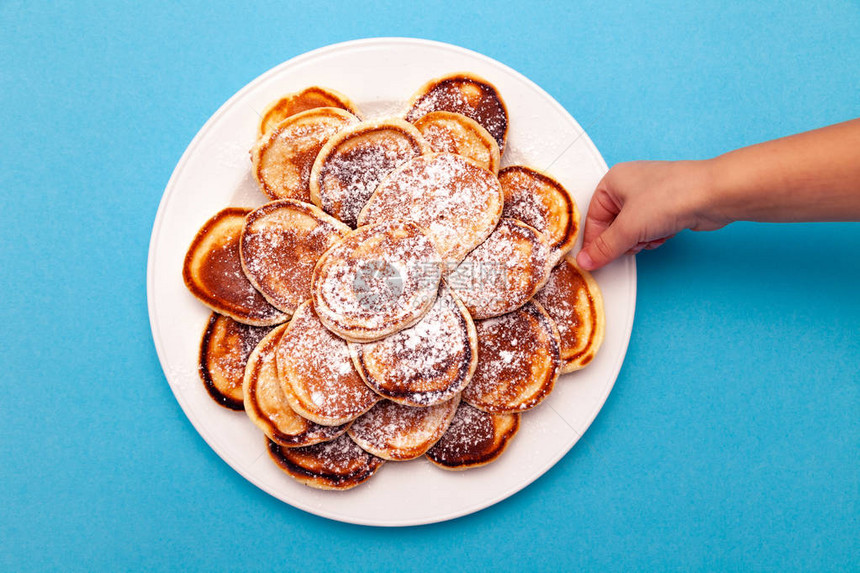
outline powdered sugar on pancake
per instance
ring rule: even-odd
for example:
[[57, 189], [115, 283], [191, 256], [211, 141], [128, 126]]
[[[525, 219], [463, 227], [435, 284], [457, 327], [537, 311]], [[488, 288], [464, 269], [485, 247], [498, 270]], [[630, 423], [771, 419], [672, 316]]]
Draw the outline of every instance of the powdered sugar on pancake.
[[360, 226], [393, 219], [404, 219], [413, 221], [427, 230], [445, 260], [456, 264], [489, 235], [501, 217], [503, 198], [501, 187], [494, 174], [457, 155], [445, 152], [416, 158], [392, 173], [378, 188], [360, 213], [358, 220]]
[[528, 225], [512, 219], [503, 219], [487, 240], [471, 252], [446, 278], [447, 285], [461, 298], [474, 319], [482, 319], [500, 315], [512, 311], [526, 303], [548, 278], [550, 270], [548, 261], [549, 249], [545, 237]]
[[213, 313], [210, 317], [201, 342], [199, 373], [211, 396], [218, 403], [232, 409], [241, 409], [243, 397], [242, 385], [246, 364], [257, 343], [270, 331], [271, 327], [255, 327], [242, 324], [228, 317]]
[[319, 152], [331, 136], [347, 126], [358, 122], [358, 118], [343, 110], [336, 108], [323, 107], [309, 110], [286, 118], [271, 131], [263, 135], [251, 151], [252, 171], [260, 186], [262, 191], [272, 199], [292, 198], [310, 202], [309, 182], [312, 166]]
[[384, 177], [401, 164], [427, 151], [429, 147], [415, 128], [402, 120], [389, 120], [380, 122], [366, 122], [343, 131], [331, 139], [321, 151], [314, 164], [311, 185], [311, 197], [323, 210], [352, 227], [356, 226], [358, 214]]
[[[368, 458], [368, 453], [363, 450], [346, 435], [342, 435], [336, 439], [322, 443], [293, 450], [293, 453], [314, 461], [317, 471], [343, 473], [354, 470], [358, 466], [363, 465]], [[307, 469], [315, 469], [307, 463]]]
[[346, 425], [334, 426], [323, 426], [312, 422], [298, 415], [291, 407], [282, 389], [277, 370], [276, 351], [279, 340], [288, 325], [281, 325], [259, 343], [248, 361], [243, 385], [245, 410], [251, 420], [271, 439], [282, 445], [290, 447], [309, 445], [333, 439], [346, 431]]
[[441, 110], [463, 114], [480, 124], [495, 138], [501, 151], [504, 151], [508, 122], [507, 111], [498, 93], [492, 85], [477, 77], [465, 74], [459, 74], [429, 82], [414, 97], [413, 105], [406, 115], [406, 120], [413, 122], [428, 113]]
[[376, 340], [403, 329], [417, 322], [432, 306], [441, 276], [439, 255], [432, 242], [420, 227], [407, 221], [387, 221], [375, 225], [362, 227], [354, 231], [323, 255], [314, 272], [312, 291], [316, 311], [324, 325], [342, 337], [357, 341]]
[[437, 452], [444, 451], [457, 457], [467, 455], [478, 451], [487, 449], [492, 446], [494, 434], [492, 416], [465, 404], [461, 404], [458, 409], [446, 433], [435, 448]]
[[577, 331], [583, 321], [583, 317], [578, 316], [577, 307], [577, 299], [578, 291], [586, 288], [585, 282], [567, 262], [563, 261], [551, 272], [550, 277], [545, 286], [535, 295], [535, 299], [542, 304], [545, 309], [556, 322], [564, 346], [572, 348], [578, 346]]
[[350, 349], [355, 363], [366, 382], [378, 393], [399, 403], [416, 406], [428, 406], [449, 400], [463, 389], [469, 383], [476, 364], [477, 356], [473, 323], [464, 308], [458, 305], [448, 288], [442, 287], [432, 309], [415, 325], [379, 341], [368, 343], [350, 343]]
[[579, 214], [572, 196], [559, 182], [544, 174], [524, 166], [510, 166], [499, 172], [499, 180], [505, 195], [504, 216], [519, 220], [535, 228], [546, 236], [551, 250], [551, 263], [555, 264], [575, 243], [579, 227]]
[[226, 208], [209, 219], [198, 232], [186, 254], [183, 266], [183, 279], [190, 292], [213, 310], [243, 323], [259, 326], [273, 325], [284, 322], [288, 316], [271, 305], [251, 284], [242, 269], [240, 254], [240, 241], [244, 220], [249, 210], [238, 208]]
[[310, 204], [292, 200], [282, 200], [269, 203], [251, 212], [246, 219], [242, 234], [241, 249], [243, 271], [251, 282], [274, 307], [291, 314], [301, 303], [310, 298], [312, 274], [316, 263], [325, 251], [342, 238], [350, 229]]
[[463, 399], [473, 406], [489, 412], [500, 413], [520, 412], [533, 408], [549, 395], [558, 376], [559, 361], [559, 343], [552, 319], [537, 305], [530, 302], [516, 311], [497, 317], [476, 322], [479, 345], [479, 361], [473, 380], [463, 393]]
[[572, 371], [585, 365], [592, 360], [601, 342], [601, 337], [599, 333], [602, 304], [599, 292], [595, 284], [588, 281], [582, 271], [567, 259], [563, 259], [553, 270], [547, 283], [534, 297], [554, 320], [557, 326], [561, 343], [561, 355], [565, 371]]
[[359, 418], [350, 426], [349, 435], [360, 447], [373, 454], [387, 459], [398, 460], [412, 459], [423, 454], [440, 438], [448, 427], [456, 411], [459, 400], [455, 399], [439, 405], [428, 407], [415, 407], [402, 405], [386, 400], [379, 403]]
[[269, 440], [268, 447], [270, 455], [283, 470], [293, 477], [309, 486], [325, 489], [349, 489], [367, 480], [384, 464], [384, 460], [366, 452], [356, 445], [345, 433], [334, 440], [305, 447], [285, 448]]
[[500, 156], [498, 145], [491, 135], [479, 124], [470, 118], [463, 115], [444, 111], [436, 111], [425, 115], [416, 121], [415, 125], [435, 151], [454, 153], [468, 158], [484, 168], [494, 173], [498, 172]]
[[277, 365], [282, 388], [291, 407], [298, 413], [322, 425], [339, 425], [356, 418], [375, 404], [379, 397], [365, 385], [353, 367], [346, 342], [329, 332], [316, 317], [311, 303], [307, 302], [298, 308], [277, 347]]
[[488, 414], [461, 402], [447, 431], [442, 437], [426, 454], [430, 460], [446, 469], [464, 469], [489, 463], [499, 456], [516, 433], [519, 425], [519, 414]]
[[503, 216], [516, 219], [542, 231], [547, 228], [547, 211], [537, 198], [533, 196], [527, 196], [519, 195], [506, 201]]

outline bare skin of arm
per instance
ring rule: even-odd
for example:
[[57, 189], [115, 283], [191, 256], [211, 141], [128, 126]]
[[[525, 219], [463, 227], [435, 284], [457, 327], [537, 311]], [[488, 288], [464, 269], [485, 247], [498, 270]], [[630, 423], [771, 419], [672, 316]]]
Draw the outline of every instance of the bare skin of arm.
[[738, 220], [766, 222], [835, 221], [860, 221], [860, 118], [850, 121], [736, 150], [709, 160], [693, 161], [641, 161], [617, 164], [600, 180], [589, 207], [585, 223], [583, 248], [577, 256], [578, 264], [588, 270], [600, 268], [625, 253], [637, 253], [644, 248], [656, 248], [681, 230], [688, 229], [699, 231], [714, 230]]

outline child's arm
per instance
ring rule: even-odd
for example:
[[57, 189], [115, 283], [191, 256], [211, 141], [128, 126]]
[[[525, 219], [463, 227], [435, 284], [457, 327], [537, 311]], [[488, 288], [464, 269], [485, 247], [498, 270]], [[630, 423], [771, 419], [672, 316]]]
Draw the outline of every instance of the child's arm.
[[620, 163], [611, 169], [597, 186], [586, 216], [583, 248], [577, 258], [579, 264], [586, 269], [599, 268], [625, 253], [658, 246], [682, 229], [713, 230], [737, 220], [777, 222], [816, 221], [860, 221], [860, 118], [816, 130], [743, 148], [705, 161], [647, 162]]

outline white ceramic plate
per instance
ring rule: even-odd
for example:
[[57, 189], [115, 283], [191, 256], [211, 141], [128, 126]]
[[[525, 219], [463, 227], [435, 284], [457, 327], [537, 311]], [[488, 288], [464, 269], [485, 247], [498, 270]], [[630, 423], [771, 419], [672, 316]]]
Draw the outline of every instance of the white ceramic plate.
[[185, 252], [197, 230], [212, 214], [229, 205], [257, 206], [265, 201], [251, 176], [248, 152], [254, 142], [260, 111], [281, 95], [311, 85], [328, 86], [348, 95], [368, 118], [396, 114], [414, 91], [432, 77], [464, 70], [481, 75], [496, 85], [508, 105], [511, 125], [503, 165], [522, 163], [549, 171], [573, 193], [583, 215], [595, 185], [607, 169], [601, 155], [576, 121], [547, 93], [516, 71], [486, 56], [447, 44], [413, 39], [385, 38], [349, 42], [318, 49], [285, 62], [251, 82], [230, 99], [206, 123], [183, 154], [165, 190], [154, 224], [149, 253], [147, 283], [149, 312], [154, 341], [165, 375], [182, 409], [202, 437], [232, 467], [256, 486], [299, 509], [340, 521], [383, 526], [398, 526], [437, 522], [472, 513], [508, 497], [534, 481], [566, 454], [590, 425], [607, 398], [623, 362], [632, 327], [636, 288], [634, 259], [628, 256], [595, 273], [606, 304], [606, 339], [597, 357], [585, 370], [562, 377], [551, 396], [542, 405], [522, 416], [521, 429], [506, 452], [494, 464], [464, 472], [445, 472], [423, 459], [387, 464], [369, 482], [346, 492], [317, 491], [292, 481], [268, 458], [262, 433], [243, 414], [219, 407], [208, 395], [197, 375], [198, 345], [209, 311], [186, 291], [180, 274]]

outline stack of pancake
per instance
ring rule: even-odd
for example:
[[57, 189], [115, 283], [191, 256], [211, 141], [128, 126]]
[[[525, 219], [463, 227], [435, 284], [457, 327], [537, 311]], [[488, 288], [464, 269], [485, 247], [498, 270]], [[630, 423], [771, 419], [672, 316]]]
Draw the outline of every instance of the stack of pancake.
[[462, 73], [431, 80], [414, 94], [401, 117], [363, 122], [359, 108], [341, 93], [317, 85], [274, 101], [261, 118], [257, 143], [251, 151], [252, 173], [270, 202], [256, 209], [225, 208], [202, 226], [187, 252], [182, 276], [191, 293], [213, 310], [200, 346], [199, 371], [207, 391], [220, 406], [243, 411], [264, 432], [271, 457], [287, 474], [311, 487], [346, 490], [368, 480], [385, 462], [424, 458], [446, 470], [462, 470], [484, 465], [499, 457], [518, 431], [521, 415], [546, 400], [560, 376], [591, 363], [604, 337], [603, 301], [597, 284], [569, 255], [579, 230], [579, 213], [571, 194], [553, 177], [525, 165], [500, 168], [509, 126], [508, 112], [496, 88], [478, 76]]

